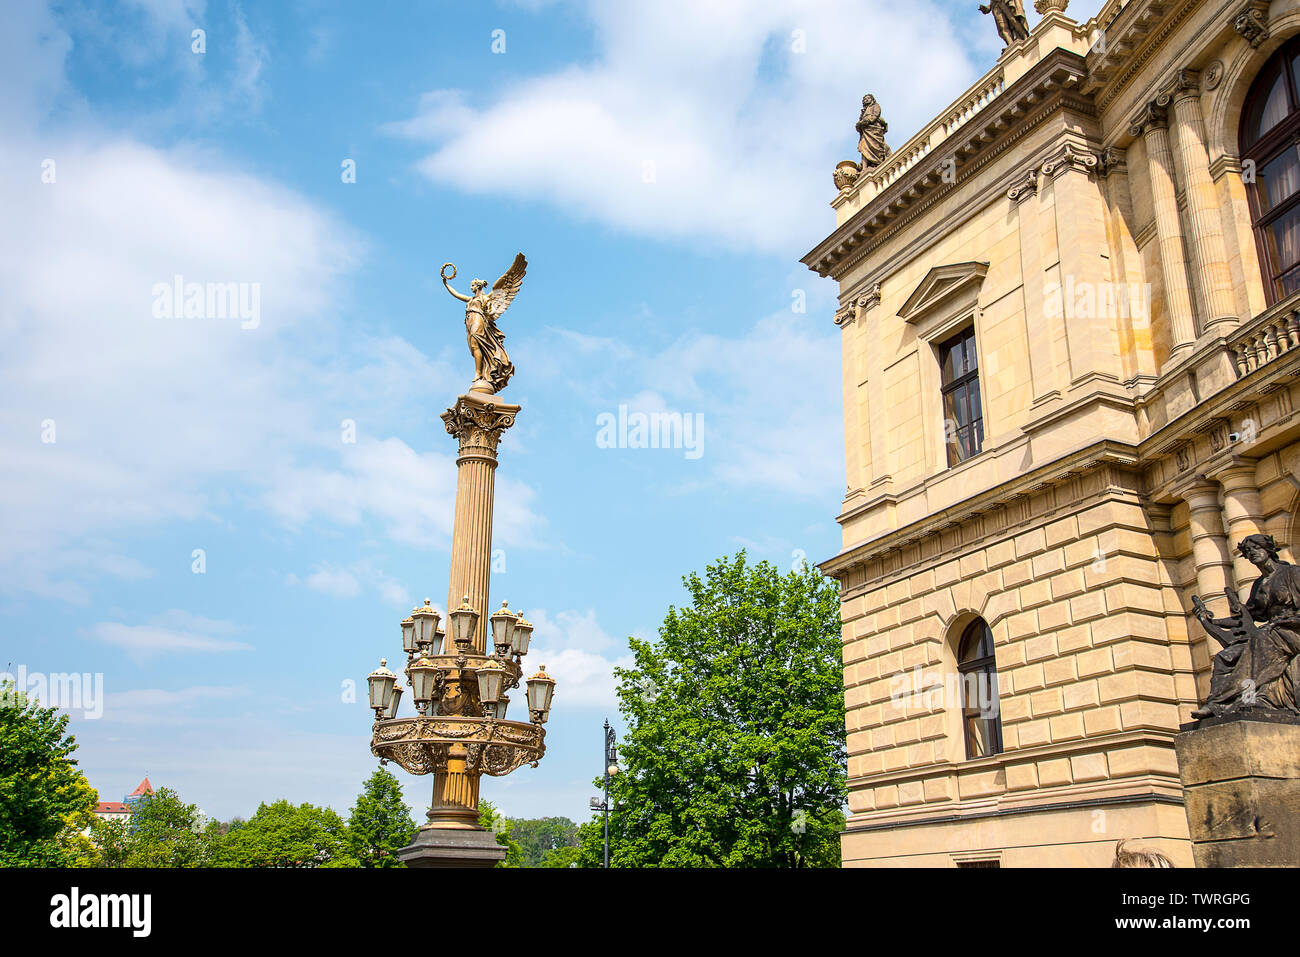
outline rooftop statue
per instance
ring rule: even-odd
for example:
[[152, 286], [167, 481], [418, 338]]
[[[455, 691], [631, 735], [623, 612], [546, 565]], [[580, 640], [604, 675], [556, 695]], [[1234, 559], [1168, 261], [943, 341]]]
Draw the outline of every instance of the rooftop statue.
[[892, 152], [884, 139], [889, 125], [882, 120], [881, 108], [872, 94], [868, 94], [863, 97], [860, 118], [855, 127], [860, 136], [858, 148], [862, 157], [861, 172], [868, 172], [885, 161]]
[[984, 14], [992, 14], [1000, 37], [1008, 45], [1029, 38], [1030, 31], [1021, 0], [992, 0], [986, 5], [979, 5], [980, 12]]
[[497, 323], [519, 291], [526, 271], [527, 262], [523, 254], [518, 253], [509, 269], [493, 284], [491, 293], [485, 293], [487, 282], [477, 277], [470, 282], [471, 295], [461, 294], [451, 287], [450, 280], [456, 277], [456, 267], [451, 263], [445, 263], [440, 272], [444, 285], [452, 296], [466, 303], [465, 320], [468, 346], [475, 363], [475, 379], [470, 388], [471, 392], [494, 394], [504, 389], [515, 370], [504, 347], [505, 335], [499, 330]]
[[1253, 584], [1244, 606], [1231, 589], [1225, 589], [1230, 609], [1229, 616], [1215, 620], [1198, 595], [1193, 598], [1194, 614], [1206, 631], [1224, 647], [1214, 657], [1209, 696], [1204, 706], [1193, 713], [1194, 718], [1219, 717], [1253, 711], [1265, 711], [1295, 716], [1300, 715], [1297, 705], [1297, 680], [1300, 676], [1300, 566], [1281, 560], [1272, 535], [1254, 534], [1243, 539], [1237, 550], [1263, 573]]

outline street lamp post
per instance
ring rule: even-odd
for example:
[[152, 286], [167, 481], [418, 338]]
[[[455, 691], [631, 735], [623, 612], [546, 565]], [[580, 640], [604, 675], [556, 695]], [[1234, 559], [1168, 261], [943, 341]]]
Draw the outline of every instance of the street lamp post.
[[609, 868], [609, 817], [611, 808], [610, 793], [610, 781], [619, 771], [615, 732], [606, 718], [604, 729], [603, 799], [594, 797], [590, 801], [590, 809], [603, 811], [604, 837], [604, 867]]
[[[447, 432], [458, 441], [457, 480], [446, 625], [428, 600], [401, 621], [402, 646], [408, 657], [405, 671], [417, 714], [397, 717], [401, 690], [395, 675], [383, 666], [369, 676], [370, 705], [376, 711], [370, 751], [384, 762], [393, 761], [412, 774], [433, 774], [433, 804], [413, 843], [397, 854], [410, 867], [491, 867], [506, 856], [493, 834], [478, 825], [479, 784], [482, 775], [503, 776], [528, 763], [535, 766], [545, 753], [545, 728], [556, 681], [543, 668], [527, 682], [528, 721], [507, 721], [508, 691], [520, 686], [532, 625], [502, 603], [500, 610], [488, 615], [495, 473], [499, 440], [522, 408], [494, 395], [514, 370], [493, 352], [494, 378], [490, 381], [481, 374], [442, 416]], [[504, 310], [475, 284], [476, 298], [457, 295], [476, 309]], [[526, 265], [520, 255], [508, 276], [516, 293]], [[486, 650], [489, 624], [494, 650]], [[467, 310], [467, 331], [476, 312]], [[474, 355], [479, 366], [484, 362], [481, 351]]]

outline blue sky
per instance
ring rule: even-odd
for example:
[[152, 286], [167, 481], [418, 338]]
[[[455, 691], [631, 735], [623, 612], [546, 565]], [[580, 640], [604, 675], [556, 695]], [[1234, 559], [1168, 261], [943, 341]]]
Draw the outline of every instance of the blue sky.
[[[860, 95], [878, 94], [896, 147], [993, 63], [1001, 44], [973, 1], [695, 2], [340, 3], [156, 0], [92, 3], [15, 0], [0, 38], [0, 202], [8, 227], [0, 237], [0, 670], [103, 674], [103, 716], [73, 715], [83, 768], [104, 799], [117, 800], [147, 774], [223, 820], [280, 797], [348, 808], [369, 770], [369, 711], [342, 696], [384, 657], [400, 658], [398, 622], [423, 596], [445, 606], [456, 451], [438, 416], [471, 381], [460, 309], [436, 279], [443, 261], [492, 282], [522, 249], [530, 262], [524, 287], [502, 323], [517, 373], [504, 396], [524, 409], [501, 449], [495, 539], [505, 564], [492, 589], [537, 623], [531, 667], [544, 662], [559, 681], [543, 765], [484, 783], [484, 794], [513, 816], [584, 815], [607, 713], [617, 723], [611, 669], [625, 655], [627, 635], [652, 636], [687, 573], [741, 547], [784, 568], [838, 551], [837, 509], [843, 492], [840, 377], [833, 287], [797, 262], [831, 227], [832, 166], [854, 152]], [[597, 418], [620, 407], [702, 416], [703, 452], [598, 447]], [[257, 284], [259, 320], [156, 318], [154, 287], [180, 274], [188, 281]], [[399, 773], [418, 814], [431, 784]], [[343, 420], [356, 423], [356, 442], [343, 442]], [[1101, 4], [1074, 2], [1079, 19]]]

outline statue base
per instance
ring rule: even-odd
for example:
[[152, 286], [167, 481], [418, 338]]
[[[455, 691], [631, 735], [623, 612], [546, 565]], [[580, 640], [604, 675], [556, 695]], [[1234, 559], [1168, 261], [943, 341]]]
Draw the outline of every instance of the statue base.
[[1300, 864], [1300, 717], [1273, 712], [1209, 718], [1183, 726], [1175, 744], [1195, 862], [1198, 867], [1293, 867]]
[[398, 856], [409, 868], [492, 868], [506, 857], [506, 849], [497, 843], [495, 833], [482, 829], [455, 829], [424, 826], [419, 831], [412, 844], [397, 851]]

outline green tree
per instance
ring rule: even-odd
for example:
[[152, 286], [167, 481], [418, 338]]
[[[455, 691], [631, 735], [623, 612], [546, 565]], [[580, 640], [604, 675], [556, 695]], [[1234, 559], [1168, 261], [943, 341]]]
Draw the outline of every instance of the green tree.
[[583, 855], [583, 849], [577, 845], [563, 846], [547, 851], [536, 866], [544, 868], [566, 868], [574, 866], [584, 866], [582, 859]]
[[69, 866], [84, 868], [125, 868], [130, 849], [130, 828], [126, 821], [119, 819], [101, 819], [95, 816], [87, 831], [77, 837], [75, 853]]
[[229, 831], [215, 849], [213, 862], [216, 866], [304, 868], [319, 867], [354, 867], [360, 864], [351, 854], [346, 824], [335, 811], [305, 803], [296, 807], [283, 799], [271, 804], [261, 803], [254, 815], [240, 826]]
[[133, 806], [127, 835], [125, 866], [145, 868], [182, 868], [205, 867], [211, 863], [212, 843], [195, 804], [185, 804], [175, 790], [164, 787], [143, 797]]
[[578, 826], [566, 817], [551, 817], [531, 819], [511, 818], [511, 837], [520, 845], [522, 867], [539, 867], [547, 853], [562, 848], [578, 846]]
[[364, 867], [405, 867], [395, 852], [411, 843], [417, 830], [410, 816], [410, 808], [404, 803], [400, 782], [389, 772], [381, 767], [371, 775], [351, 812], [348, 823], [348, 832], [352, 856]]
[[[768, 561], [750, 565], [743, 550], [683, 579], [692, 600], [687, 608], [670, 607], [656, 641], [630, 640], [635, 666], [618, 670], [620, 709], [630, 725], [621, 750], [621, 771], [611, 783], [611, 866], [722, 867], [838, 867], [846, 781], [846, 758], [838, 588], [809, 565], [783, 575]], [[583, 827], [582, 864], [599, 863], [604, 832], [598, 819]]]
[[59, 715], [55, 708], [43, 708], [16, 689], [14, 681], [0, 683], [0, 867], [68, 866], [84, 853], [77, 836], [91, 825], [98, 796], [71, 758], [77, 747], [74, 736], [67, 733], [68, 715]]
[[479, 803], [479, 825], [496, 833], [497, 843], [508, 850], [504, 861], [498, 862], [497, 867], [513, 868], [522, 867], [522, 851], [519, 844], [512, 837], [513, 822], [499, 812], [491, 802], [482, 798]]

